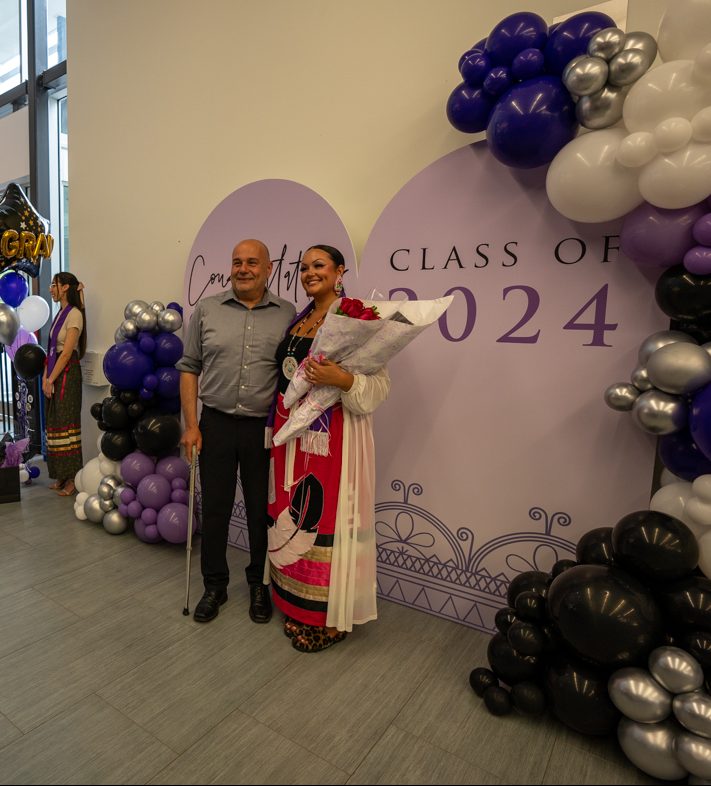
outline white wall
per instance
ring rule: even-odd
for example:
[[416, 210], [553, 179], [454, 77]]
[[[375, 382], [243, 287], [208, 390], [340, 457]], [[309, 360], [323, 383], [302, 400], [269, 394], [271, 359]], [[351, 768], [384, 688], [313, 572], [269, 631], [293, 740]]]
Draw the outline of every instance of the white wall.
[[29, 176], [29, 143], [28, 110], [24, 108], [0, 118], [0, 184], [5, 184], [10, 181], [25, 181]]
[[[522, 10], [536, 11], [547, 20], [592, 4], [587, 0], [536, 0], [525, 9], [519, 0], [476, 2], [472, 0], [237, 0], [68, 0], [68, 74], [72, 269], [86, 285], [90, 349], [110, 347], [126, 302], [134, 298], [181, 301], [183, 272], [192, 241], [208, 214], [227, 195], [247, 182], [270, 177], [296, 180], [319, 192], [340, 214], [359, 254], [376, 219], [391, 197], [417, 172], [441, 156], [474, 139], [451, 128], [445, 116], [445, 101], [458, 80], [457, 58], [507, 14]], [[627, 28], [655, 32], [665, 3], [660, 0], [631, 0]], [[105, 393], [96, 388], [85, 390], [86, 408]], [[86, 439], [85, 458], [90, 458], [94, 440]]]

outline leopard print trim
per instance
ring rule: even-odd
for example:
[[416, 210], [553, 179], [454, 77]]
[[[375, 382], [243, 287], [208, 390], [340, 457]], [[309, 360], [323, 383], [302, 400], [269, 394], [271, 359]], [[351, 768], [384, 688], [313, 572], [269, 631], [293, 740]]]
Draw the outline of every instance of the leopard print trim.
[[301, 632], [292, 639], [292, 646], [300, 652], [320, 652], [345, 639], [348, 634], [344, 631], [339, 631], [334, 635], [330, 635], [324, 627], [304, 626]]

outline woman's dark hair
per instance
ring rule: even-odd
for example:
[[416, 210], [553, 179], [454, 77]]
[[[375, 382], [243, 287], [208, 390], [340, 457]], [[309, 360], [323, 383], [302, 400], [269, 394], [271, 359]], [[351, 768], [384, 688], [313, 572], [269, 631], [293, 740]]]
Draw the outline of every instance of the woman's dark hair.
[[62, 285], [68, 285], [67, 296], [67, 300], [70, 305], [77, 308], [81, 312], [83, 320], [83, 328], [79, 337], [77, 351], [80, 359], [85, 355], [87, 340], [86, 317], [82, 293], [78, 288], [80, 283], [75, 275], [66, 271], [62, 271], [54, 276], [53, 281]]
[[341, 252], [334, 247], [323, 244], [318, 244], [310, 247], [307, 251], [314, 249], [322, 250], [329, 255], [334, 262], [336, 267], [343, 266], [345, 269], [345, 261]]

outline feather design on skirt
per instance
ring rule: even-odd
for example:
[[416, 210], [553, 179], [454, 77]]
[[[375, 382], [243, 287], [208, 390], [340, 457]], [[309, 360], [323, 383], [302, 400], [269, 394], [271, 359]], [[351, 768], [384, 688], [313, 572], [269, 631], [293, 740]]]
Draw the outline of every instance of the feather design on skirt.
[[270, 562], [277, 567], [282, 567], [293, 564], [303, 557], [303, 555], [313, 547], [317, 536], [317, 531], [310, 532], [299, 528], [295, 523], [287, 507], [279, 514], [273, 526], [268, 527], [268, 549]]

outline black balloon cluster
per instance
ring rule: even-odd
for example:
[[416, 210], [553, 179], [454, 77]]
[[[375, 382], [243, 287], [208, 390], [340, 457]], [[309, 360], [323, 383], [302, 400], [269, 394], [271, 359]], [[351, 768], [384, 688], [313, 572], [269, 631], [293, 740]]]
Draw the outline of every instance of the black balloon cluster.
[[693, 654], [704, 670], [708, 681], [711, 676], [711, 581], [696, 571], [699, 554], [696, 538], [687, 526], [674, 517], [657, 511], [643, 510], [626, 515], [615, 526], [592, 529], [576, 545], [576, 560], [559, 560], [550, 572], [530, 571], [517, 575], [508, 586], [507, 605], [495, 615], [496, 634], [491, 638], [487, 654], [490, 668], [477, 667], [470, 673], [470, 685], [493, 715], [505, 715], [515, 708], [525, 714], [541, 714], [547, 707], [562, 723], [583, 734], [602, 735], [614, 732], [621, 714], [608, 695], [608, 680], [614, 671], [626, 666], [645, 666], [650, 653], [661, 644], [673, 644]]

